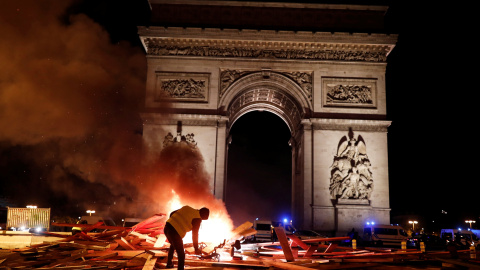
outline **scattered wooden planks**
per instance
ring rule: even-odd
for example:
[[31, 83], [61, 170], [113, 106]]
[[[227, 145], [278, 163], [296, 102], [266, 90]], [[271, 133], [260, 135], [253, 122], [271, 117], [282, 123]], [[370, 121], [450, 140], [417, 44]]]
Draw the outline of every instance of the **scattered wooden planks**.
[[[467, 250], [459, 250], [455, 253], [459, 258], [452, 258], [451, 253], [446, 251], [430, 252], [423, 252], [419, 250], [386, 248], [353, 248], [340, 245], [347, 237], [320, 238], [303, 241], [292, 235], [286, 235], [283, 228], [274, 228], [280, 241], [268, 243], [255, 243], [235, 248], [227, 242], [222, 245], [205, 244], [204, 254], [219, 253], [214, 256], [200, 258], [190, 255], [186, 261], [186, 269], [268, 269], [272, 270], [283, 269], [289, 270], [334, 269], [432, 269], [459, 268], [480, 269], [480, 262], [476, 260], [477, 254]], [[105, 228], [96, 223], [94, 227], [105, 229], [103, 233], [92, 233], [88, 231], [93, 228], [87, 226], [85, 231], [69, 236], [62, 235], [64, 239], [53, 241], [48, 241], [25, 248], [12, 250], [0, 250], [0, 270], [21, 269], [47, 269], [66, 270], [89, 269], [107, 269], [152, 270], [165, 268], [168, 248], [163, 232], [164, 214], [158, 214], [132, 227], [115, 227]], [[229, 242], [236, 241], [254, 233], [251, 223], [247, 222], [233, 230], [234, 236]], [[58, 233], [44, 233], [58, 239]], [[186, 250], [191, 252], [190, 248], [186, 246]], [[213, 260], [220, 258], [220, 262]]]

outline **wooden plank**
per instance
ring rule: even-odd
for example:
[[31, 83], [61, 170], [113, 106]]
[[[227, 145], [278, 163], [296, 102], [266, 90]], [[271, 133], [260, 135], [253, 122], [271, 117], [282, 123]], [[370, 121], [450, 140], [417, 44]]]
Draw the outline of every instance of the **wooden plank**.
[[131, 233], [129, 234], [137, 237], [141, 239], [149, 240], [153, 242], [154, 242], [158, 239], [157, 238], [151, 237], [147, 235], [132, 231], [133, 232], [129, 232]]
[[247, 229], [242, 232], [241, 233], [242, 236], [245, 237], [246, 237], [256, 234], [257, 232], [254, 228], [251, 228]]
[[59, 266], [68, 262], [70, 262], [83, 257], [86, 255], [88, 251], [86, 250], [82, 250], [77, 254], [73, 255], [64, 259], [61, 259], [54, 262], [48, 265], [47, 267], [55, 267]]
[[[88, 265], [99, 265], [108, 267], [123, 268], [127, 265], [127, 261], [125, 260], [107, 260], [109, 261], [101, 260], [90, 260], [86, 262], [84, 262]], [[85, 269], [90, 269], [88, 268], [87, 268]]]
[[423, 252], [414, 250], [416, 251], [414, 251], [406, 253], [405, 252], [387, 253], [380, 253], [368, 252], [355, 254], [353, 253], [347, 254], [343, 254], [342, 252], [320, 253], [314, 253], [314, 255], [317, 255], [325, 257], [334, 258], [342, 258], [363, 257], [398, 257], [405, 258], [409, 256], [410, 255], [423, 254]]
[[[290, 270], [312, 270], [312, 268], [293, 264], [285, 263], [277, 261], [269, 260], [264, 260], [264, 264], [268, 266], [273, 267]], [[278, 237], [278, 234], [277, 235]]]
[[274, 228], [277, 235], [277, 237], [283, 250], [287, 262], [295, 260], [286, 235], [284, 229], [281, 227], [276, 227]]
[[[109, 267], [107, 266], [102, 266], [92, 267], [89, 265], [74, 265], [70, 266], [70, 265], [68, 266], [56, 267], [53, 269], [58, 270], [68, 270], [83, 269], [87, 269], [91, 270], [98, 269], [105, 269]], [[49, 268], [39, 267], [41, 268], [36, 268], [40, 270], [44, 270], [48, 269], [50, 270], [53, 268]]]
[[287, 237], [303, 249], [306, 250], [310, 249], [309, 248], [309, 246], [304, 242], [296, 236], [292, 234], [293, 235], [288, 235]]
[[47, 247], [51, 245], [53, 245], [57, 244], [61, 242], [68, 242], [72, 241], [79, 238], [77, 237], [79, 236], [69, 236], [63, 239], [59, 239], [56, 241], [45, 241], [42, 243], [31, 245], [27, 248], [26, 249], [34, 248]]
[[112, 236], [118, 237], [122, 236], [123, 237], [127, 235], [128, 233], [128, 231], [124, 230], [110, 230], [100, 233], [96, 234], [94, 238], [97, 240], [103, 239], [107, 238], [107, 239], [111, 237]]
[[44, 231], [42, 231], [37, 234], [48, 236], [64, 238], [74, 238], [74, 236], [70, 235], [61, 234], [52, 232]]
[[164, 234], [160, 234], [162, 235], [159, 235], [153, 246], [156, 248], [159, 248], [164, 246], [166, 241], [166, 236]]
[[383, 252], [388, 253], [392, 252], [392, 249], [388, 248], [379, 248], [371, 247], [368, 247], [364, 248], [364, 249], [376, 252]]
[[82, 228], [82, 232], [85, 232], [86, 233], [98, 228], [98, 227], [103, 225], [104, 223], [100, 221], [96, 222], [95, 224], [91, 225], [88, 226], [90, 227]]
[[121, 239], [114, 239], [118, 244], [127, 250], [136, 250], [136, 248], [131, 245], [125, 238], [121, 237], [119, 238]]
[[[210, 254], [215, 251], [215, 249], [217, 245], [215, 245], [212, 243], [203, 243], [206, 245], [202, 250], [203, 253]], [[194, 254], [194, 249], [193, 252]]]
[[253, 224], [252, 222], [247, 221], [233, 230], [232, 233], [233, 237], [231, 238], [236, 240], [241, 237], [245, 237], [246, 236], [244, 233], [245, 231], [253, 229], [255, 232], [256, 234], [256, 231], [252, 228]]
[[117, 242], [113, 241], [113, 238], [112, 241], [109, 245], [109, 250], [116, 250], [119, 245]]
[[480, 265], [459, 260], [451, 259], [447, 259], [435, 257], [434, 259], [443, 262], [468, 268], [469, 269], [480, 269]]
[[90, 255], [98, 255], [91, 259], [92, 260], [103, 260], [112, 258], [118, 256], [118, 252], [111, 252], [111, 253], [103, 255], [100, 256], [100, 255], [94, 253]]
[[[133, 258], [132, 260], [128, 260], [126, 266], [128, 270], [130, 267], [134, 267], [134, 269], [139, 269], [145, 265], [146, 259], [147, 258]], [[157, 263], [155, 264], [158, 264], [158, 260], [157, 258]], [[88, 270], [90, 270], [89, 268]]]
[[338, 244], [337, 242], [334, 242], [330, 243], [330, 244], [324, 252], [325, 253], [330, 253], [337, 248]]
[[332, 252], [327, 254], [323, 253], [315, 252], [314, 255], [319, 255], [317, 254], [328, 256], [362, 256], [368, 254], [374, 254], [374, 252], [370, 252], [366, 250], [356, 250], [356, 251], [338, 252]]
[[74, 240], [73, 242], [78, 244], [87, 245], [101, 246], [109, 248], [110, 244], [111, 243], [103, 240], [93, 241], [78, 240]]
[[168, 253], [160, 250], [147, 250], [146, 253], [155, 257], [167, 257], [168, 255]]
[[108, 248], [104, 246], [90, 245], [86, 245], [75, 243], [61, 243], [60, 246], [63, 247], [69, 247], [82, 249], [86, 249], [102, 251], [107, 249]]
[[307, 251], [304, 256], [305, 257], [312, 257], [312, 256], [317, 249], [318, 247], [318, 245], [310, 245]]
[[166, 214], [160, 213], [161, 214], [156, 214], [153, 216], [133, 226], [132, 229], [135, 231], [137, 231], [141, 229], [146, 229], [151, 228], [155, 226], [158, 227], [156, 226], [164, 225], [163, 222], [159, 222], [160, 220], [165, 218], [166, 216]]
[[394, 261], [394, 258], [392, 257], [390, 258], [346, 258], [342, 260], [343, 262], [356, 263], [389, 263]]
[[[104, 223], [102, 222], [98, 222], [93, 225], [89, 224], [79, 224], [61, 223], [54, 223], [56, 222], [52, 223], [52, 226], [71, 227], [75, 227], [88, 228], [93, 227], [92, 229], [98, 228], [99, 229], [121, 230], [123, 231], [126, 230], [131, 230], [131, 228], [129, 227], [116, 226], [112, 226], [100, 225]], [[101, 223], [98, 225], [96, 224]], [[51, 234], [53, 233], [48, 233]]]
[[157, 262], [157, 257], [153, 256], [154, 255], [149, 254], [147, 258], [147, 260], [144, 265], [142, 269], [143, 270], [153, 270], [155, 266], [156, 260]]
[[[263, 264], [261, 260], [259, 261], [240, 262], [236, 263], [226, 262], [217, 262], [206, 260], [186, 260], [184, 265], [188, 265], [191, 267], [185, 267], [185, 269], [198, 269], [197, 267], [212, 267], [207, 269], [224, 269], [222, 268], [231, 269], [268, 269], [269, 267]], [[206, 268], [201, 268], [204, 269]]]
[[88, 235], [84, 232], [82, 231], [77, 233], [76, 232], [75, 237], [85, 239], [89, 241], [95, 241], [95, 239], [94, 239], [89, 235]]
[[253, 225], [253, 223], [248, 221], [246, 222], [245, 222], [239, 226], [237, 227], [233, 230], [232, 231], [233, 234], [239, 234], [244, 231], [252, 227]]
[[106, 256], [113, 253], [117, 254], [117, 256], [122, 258], [129, 259], [137, 256], [140, 254], [145, 252], [145, 250], [120, 250], [110, 251], [106, 250], [108, 251], [97, 251], [93, 253], [87, 254], [86, 253], [85, 257], [89, 257]]
[[315, 238], [301, 240], [306, 243], [317, 242], [334, 242], [338, 241], [339, 242], [345, 240], [350, 240], [351, 238], [347, 236], [348, 237], [339, 237]]

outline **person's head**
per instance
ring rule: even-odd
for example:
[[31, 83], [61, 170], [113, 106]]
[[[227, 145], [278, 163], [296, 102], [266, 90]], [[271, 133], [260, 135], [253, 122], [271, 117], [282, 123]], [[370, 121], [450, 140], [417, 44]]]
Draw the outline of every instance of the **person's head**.
[[209, 212], [210, 212], [208, 208], [204, 207], [200, 209], [199, 212], [202, 219], [203, 220], [207, 220], [209, 217]]

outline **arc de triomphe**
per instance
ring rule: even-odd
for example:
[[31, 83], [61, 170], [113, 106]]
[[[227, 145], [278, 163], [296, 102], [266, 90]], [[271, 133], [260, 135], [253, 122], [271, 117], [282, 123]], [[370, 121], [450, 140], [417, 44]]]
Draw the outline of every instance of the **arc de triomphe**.
[[[387, 130], [390, 124], [386, 119], [386, 100], [385, 77], [387, 57], [396, 44], [397, 36], [381, 33], [302, 31], [222, 28], [168, 27], [160, 26], [139, 27], [139, 35], [146, 51], [148, 67], [143, 136], [147, 145], [161, 145], [168, 133], [194, 139], [204, 158], [207, 172], [211, 175], [211, 189], [216, 198], [225, 199], [227, 147], [230, 129], [235, 121], [245, 113], [257, 110], [269, 111], [284, 120], [291, 132], [292, 166], [292, 212], [296, 227], [325, 231], [347, 232], [352, 228], [361, 229], [367, 220], [390, 224]], [[169, 7], [168, 1], [152, 1], [152, 16]], [[312, 5], [311, 10], [332, 10], [332, 6]], [[342, 7], [337, 9], [365, 11], [366, 7]], [[369, 11], [385, 12], [385, 7], [367, 7]], [[168, 115], [163, 109], [165, 99], [169, 101]], [[282, 5], [294, 10], [295, 5]], [[225, 7], [234, 9], [232, 2]]]

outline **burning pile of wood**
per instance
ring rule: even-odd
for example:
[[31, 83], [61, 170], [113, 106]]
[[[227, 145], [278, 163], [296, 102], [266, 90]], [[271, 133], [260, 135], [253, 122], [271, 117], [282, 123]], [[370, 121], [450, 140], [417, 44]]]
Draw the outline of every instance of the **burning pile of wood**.
[[[413, 249], [367, 248], [355, 248], [339, 245], [345, 240], [351, 240], [347, 237], [316, 238], [302, 241], [293, 235], [286, 235], [282, 227], [275, 228], [278, 242], [244, 244], [239, 240], [256, 233], [249, 221], [233, 230], [234, 237], [219, 244], [201, 243], [203, 256], [194, 255], [193, 246], [184, 245], [187, 253], [186, 269], [290, 269], [294, 270], [355, 268], [360, 269], [406, 269], [426, 269], [458, 269], [462, 267], [472, 269], [480, 269], [480, 261], [476, 260], [476, 250], [429, 252]], [[158, 214], [147, 219], [132, 227], [103, 226], [102, 222], [92, 225], [53, 223], [54, 226], [82, 227], [82, 231], [70, 236], [47, 232], [42, 233], [56, 239], [22, 249], [0, 250], [0, 269], [103, 269], [139, 269], [148, 270], [166, 268], [166, 258], [169, 245], [163, 232], [165, 214]], [[103, 229], [101, 233], [91, 233], [95, 229]]]

